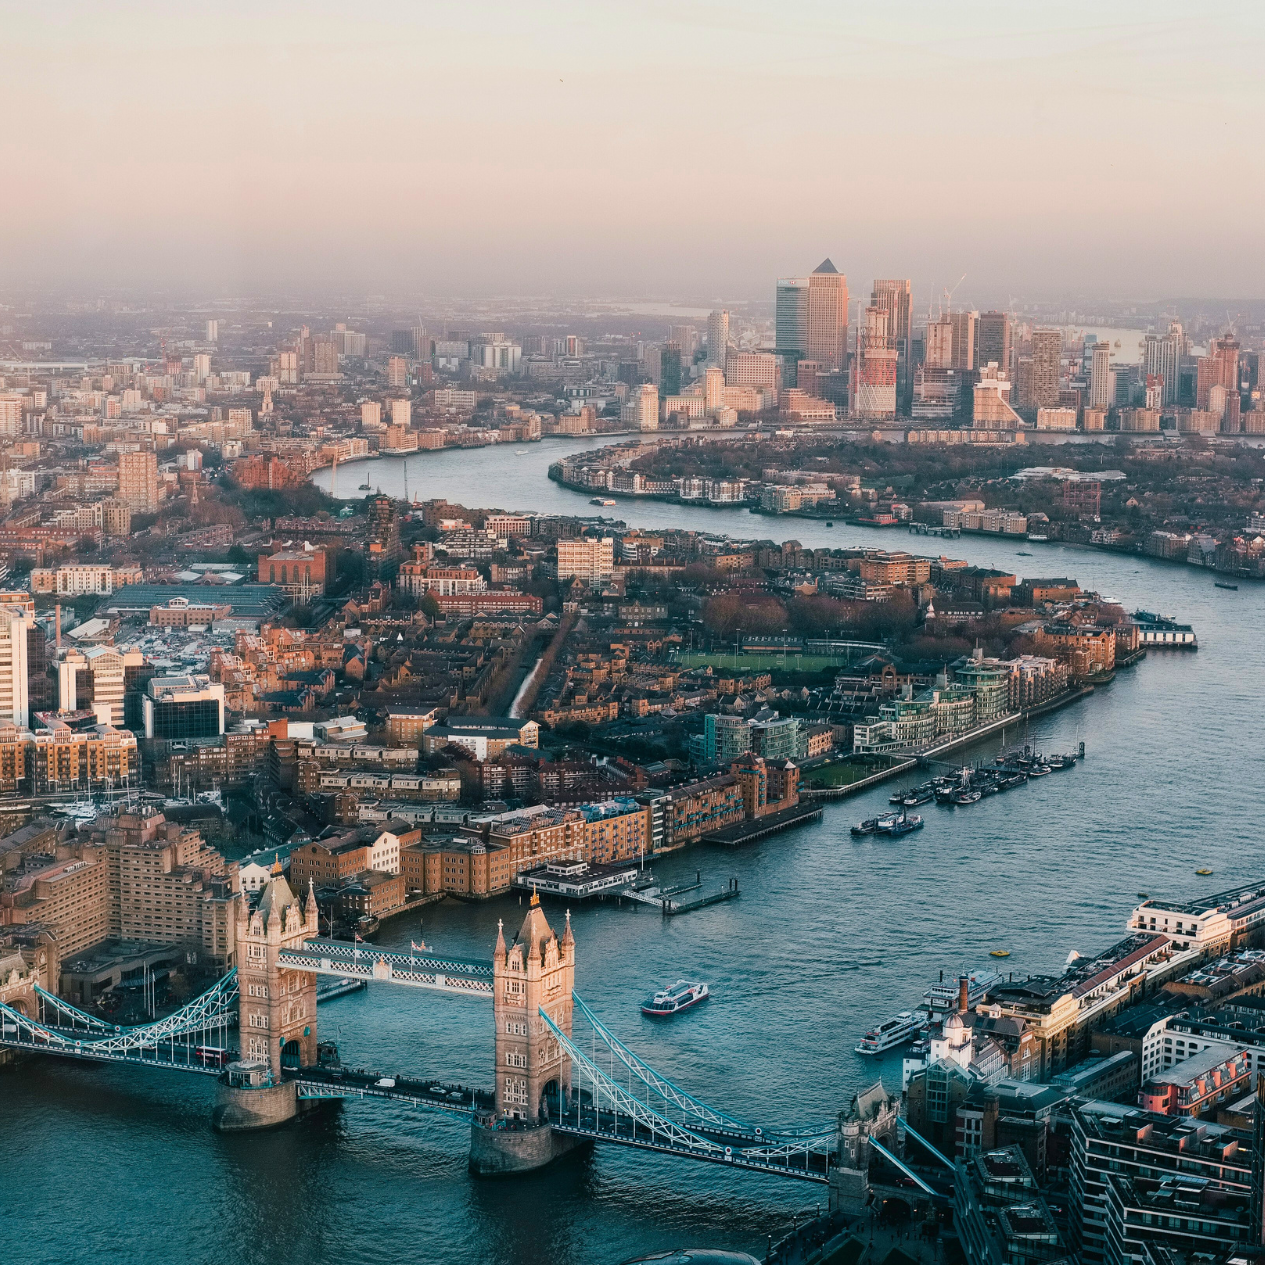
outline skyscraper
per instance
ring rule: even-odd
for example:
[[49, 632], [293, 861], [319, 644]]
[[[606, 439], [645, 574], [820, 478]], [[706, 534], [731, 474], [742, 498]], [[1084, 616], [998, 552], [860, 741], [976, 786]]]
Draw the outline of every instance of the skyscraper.
[[209, 319], [206, 321], [205, 336], [205, 341], [211, 343], [218, 343], [218, 319]]
[[640, 386], [637, 390], [637, 421], [639, 429], [645, 431], [658, 429], [659, 421], [659, 391], [653, 384], [647, 383]]
[[663, 344], [660, 349], [660, 383], [662, 394], [666, 396], [679, 394], [682, 380], [682, 350], [679, 344], [670, 341]]
[[807, 320], [808, 324], [806, 358], [819, 362], [827, 372], [839, 372], [846, 365], [848, 315], [848, 293], [846, 277], [838, 271], [827, 257], [809, 277]]
[[960, 372], [968, 371], [978, 367], [976, 355], [976, 335], [979, 313], [974, 311], [949, 312], [946, 318], [953, 328], [953, 362], [951, 367]]
[[874, 281], [871, 305], [886, 311], [888, 335], [897, 353], [897, 409], [902, 413], [908, 414], [912, 397], [912, 334], [911, 281], [907, 279], [889, 279]]
[[1184, 338], [1181, 326], [1174, 321], [1165, 335], [1147, 334], [1144, 341], [1143, 360], [1143, 369], [1148, 378], [1153, 377], [1162, 379], [1162, 404], [1166, 406], [1176, 402], [1179, 382], [1179, 361], [1184, 352]]
[[1032, 407], [1056, 407], [1059, 401], [1059, 392], [1062, 339], [1061, 331], [1057, 329], [1036, 329], [1032, 335]]
[[926, 346], [924, 360], [925, 367], [938, 370], [950, 370], [954, 368], [954, 327], [952, 321], [945, 316], [936, 321], [928, 323], [926, 333]]
[[1227, 395], [1232, 391], [1237, 393], [1239, 388], [1238, 364], [1240, 343], [1230, 335], [1211, 340], [1208, 355], [1199, 359], [1197, 367], [1197, 388], [1196, 401], [1198, 409], [1208, 409], [1209, 391], [1215, 386], [1223, 387]]
[[1100, 341], [1092, 344], [1091, 355], [1089, 398], [1089, 406], [1097, 408], [1108, 407], [1114, 403], [1113, 395], [1110, 362], [1110, 342]]
[[775, 322], [775, 347], [778, 352], [796, 352], [796, 360], [805, 357], [807, 349], [808, 325], [808, 303], [809, 283], [807, 278], [789, 278], [777, 280]]
[[680, 348], [682, 363], [687, 366], [693, 364], [695, 354], [698, 348], [698, 333], [695, 327], [691, 325], [671, 325], [669, 329], [669, 341], [677, 343]]
[[377, 495], [370, 501], [368, 509], [368, 522], [367, 559], [371, 576], [377, 579], [391, 574], [402, 553], [398, 514], [392, 500], [384, 495]]
[[865, 310], [862, 324], [858, 331], [851, 413], [854, 417], [876, 419], [895, 417], [897, 408], [898, 351], [888, 331], [888, 311], [882, 307], [872, 305]]
[[709, 313], [707, 331], [707, 364], [724, 369], [729, 339], [729, 312], [725, 310], [716, 310]]
[[980, 314], [976, 334], [976, 355], [977, 367], [982, 369], [991, 363], [996, 363], [1003, 374], [1009, 376], [1012, 351], [1012, 333], [1010, 317], [1007, 313], [991, 311]]
[[709, 411], [719, 408], [723, 402], [723, 394], [725, 383], [724, 373], [718, 368], [714, 366], [707, 369], [704, 380], [705, 396], [705, 408]]

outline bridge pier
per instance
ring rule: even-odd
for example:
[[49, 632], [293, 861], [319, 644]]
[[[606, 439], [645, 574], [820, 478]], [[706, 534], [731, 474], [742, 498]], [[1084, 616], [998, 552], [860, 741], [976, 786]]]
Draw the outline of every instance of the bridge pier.
[[548, 1123], [514, 1127], [499, 1127], [495, 1116], [476, 1116], [472, 1122], [469, 1170], [474, 1175], [486, 1177], [515, 1175], [540, 1169], [579, 1147], [592, 1145], [586, 1140], [555, 1134]]
[[266, 1065], [261, 1063], [236, 1062], [229, 1065], [223, 1078], [217, 1082], [212, 1118], [213, 1128], [219, 1132], [229, 1133], [271, 1128], [287, 1122], [298, 1114], [297, 1088], [293, 1082], [274, 1081]]

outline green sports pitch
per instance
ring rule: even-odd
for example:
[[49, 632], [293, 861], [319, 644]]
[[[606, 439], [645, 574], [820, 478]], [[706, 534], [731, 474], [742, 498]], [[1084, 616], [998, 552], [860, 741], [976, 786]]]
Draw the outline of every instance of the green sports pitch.
[[726, 653], [684, 652], [675, 656], [674, 662], [682, 668], [711, 667], [717, 672], [727, 671], [745, 674], [753, 672], [785, 670], [810, 672], [847, 666], [851, 661], [847, 655], [804, 654], [792, 651], [782, 652]]

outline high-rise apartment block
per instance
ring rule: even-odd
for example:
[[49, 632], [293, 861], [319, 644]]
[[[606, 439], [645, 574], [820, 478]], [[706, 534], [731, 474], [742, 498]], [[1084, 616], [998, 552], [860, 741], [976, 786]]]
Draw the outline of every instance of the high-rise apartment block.
[[209, 343], [218, 343], [218, 320], [214, 319], [208, 319], [205, 324], [205, 341]]
[[407, 360], [401, 356], [391, 356], [388, 361], [387, 372], [387, 383], [388, 389], [401, 389], [408, 386], [408, 367]]
[[119, 454], [119, 499], [132, 510], [147, 513], [155, 513], [158, 507], [157, 457], [152, 450]]
[[722, 407], [725, 380], [723, 371], [713, 366], [707, 370], [704, 376], [704, 405], [706, 412]]
[[1107, 407], [1115, 403], [1110, 362], [1111, 347], [1109, 342], [1101, 341], [1093, 344], [1090, 353], [1091, 358], [1090, 373], [1089, 403], [1090, 407]]
[[364, 401], [361, 405], [361, 423], [364, 428], [377, 428], [381, 423], [381, 405], [376, 401]]
[[707, 332], [707, 364], [724, 369], [728, 350], [730, 317], [728, 310], [716, 310], [709, 313]]
[[635, 397], [636, 413], [635, 424], [638, 429], [644, 431], [658, 430], [659, 421], [659, 391], [653, 383], [646, 383], [637, 388]]
[[1162, 405], [1172, 405], [1177, 399], [1180, 361], [1186, 350], [1184, 333], [1180, 324], [1172, 321], [1165, 335], [1147, 334], [1144, 343], [1142, 367], [1148, 378], [1155, 377], [1162, 379]]
[[1057, 329], [1037, 329], [1032, 333], [1032, 391], [1031, 408], [1057, 407], [1059, 403], [1059, 390], [1062, 343], [1062, 332]]
[[411, 402], [409, 398], [397, 397], [390, 400], [392, 424], [399, 427], [408, 428], [411, 424]]
[[809, 277], [807, 318], [808, 324], [806, 358], [822, 363], [825, 372], [839, 372], [845, 367], [847, 350], [848, 307], [848, 292], [846, 276], [838, 272], [831, 260], [826, 258]]
[[9, 721], [24, 728], [29, 724], [29, 694], [28, 629], [34, 622], [32, 613], [21, 607], [5, 605], [0, 607], [0, 722]]
[[584, 583], [597, 583], [611, 579], [614, 573], [614, 538], [585, 536], [571, 539], [559, 539], [557, 546], [558, 557], [557, 572], [559, 580], [574, 578]]
[[371, 500], [368, 510], [369, 525], [368, 558], [371, 573], [377, 578], [386, 572], [391, 571], [402, 556], [398, 513], [390, 497], [378, 495]]

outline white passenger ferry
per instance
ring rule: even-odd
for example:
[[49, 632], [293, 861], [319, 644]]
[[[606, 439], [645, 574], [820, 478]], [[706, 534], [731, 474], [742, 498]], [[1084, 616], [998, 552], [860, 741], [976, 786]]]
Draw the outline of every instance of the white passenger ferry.
[[[942, 971], [940, 980], [930, 985], [924, 995], [923, 1003], [932, 1018], [937, 1019], [950, 1012], [958, 1009], [960, 1000], [960, 977], [956, 975], [946, 978]], [[969, 972], [967, 1006], [972, 1010], [991, 991], [1003, 982], [1002, 976], [996, 971], [986, 968]]]
[[709, 999], [709, 986], [705, 983], [679, 980], [674, 984], [658, 992], [651, 998], [642, 1003], [641, 1008], [643, 1014], [658, 1017], [668, 1017]]
[[855, 1048], [857, 1053], [870, 1055], [883, 1053], [913, 1039], [919, 1032], [928, 1019], [925, 1011], [901, 1012], [901, 1013], [881, 1023], [865, 1034]]

